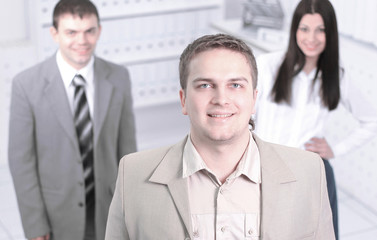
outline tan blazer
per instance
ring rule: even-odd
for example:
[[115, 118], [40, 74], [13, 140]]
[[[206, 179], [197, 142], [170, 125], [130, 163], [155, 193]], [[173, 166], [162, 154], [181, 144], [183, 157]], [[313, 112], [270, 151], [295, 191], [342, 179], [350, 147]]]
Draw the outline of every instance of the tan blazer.
[[[9, 164], [14, 183], [24, 230], [26, 237], [30, 238], [44, 235], [49, 232], [53, 232], [54, 239], [60, 240], [82, 240], [85, 228], [85, 202], [84, 175], [72, 113], [68, 101], [66, 91], [63, 84], [54, 55], [45, 61], [17, 75], [13, 81], [10, 118], [9, 141]], [[129, 75], [125, 68], [108, 62], [96, 57], [94, 63], [94, 81], [95, 87], [93, 129], [94, 135], [94, 161], [96, 204], [95, 215], [97, 239], [104, 239], [105, 229], [108, 211], [116, 181], [119, 159], [126, 154], [136, 151], [135, 131]]]
[[[186, 139], [171, 147], [162, 148], [128, 155], [121, 160], [115, 193], [110, 208], [105, 240], [122, 240], [126, 239], [137, 240], [162, 239], [166, 240], [193, 239], [188, 196], [187, 180], [182, 178], [182, 154]], [[261, 240], [289, 240], [304, 239], [331, 240], [335, 239], [330, 208], [327, 193], [325, 174], [322, 160], [317, 154], [264, 142], [254, 135], [260, 153], [262, 174]]]

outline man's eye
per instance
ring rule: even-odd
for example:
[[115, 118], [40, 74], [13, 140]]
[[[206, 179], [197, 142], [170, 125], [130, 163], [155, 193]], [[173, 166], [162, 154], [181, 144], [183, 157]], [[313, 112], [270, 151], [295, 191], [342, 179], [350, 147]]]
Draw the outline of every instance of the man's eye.
[[95, 29], [93, 28], [94, 29], [89, 29], [87, 32], [87, 33], [92, 34], [96, 33], [95, 32]]
[[202, 84], [198, 87], [203, 88], [209, 88], [210, 86], [210, 84]]
[[241, 86], [241, 85], [237, 83], [233, 83], [232, 86], [234, 88], [240, 88]]

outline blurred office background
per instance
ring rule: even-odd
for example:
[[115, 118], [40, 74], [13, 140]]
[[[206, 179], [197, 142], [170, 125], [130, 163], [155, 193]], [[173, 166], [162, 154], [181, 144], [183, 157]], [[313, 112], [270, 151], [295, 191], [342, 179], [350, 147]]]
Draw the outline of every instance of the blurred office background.
[[[184, 47], [194, 39], [205, 34], [225, 32], [242, 38], [251, 46], [256, 55], [275, 50], [285, 49], [290, 20], [298, 0], [280, 0], [280, 7], [284, 15], [280, 29], [250, 26], [244, 27], [245, 9], [247, 0], [93, 0], [99, 11], [103, 28], [101, 37], [97, 47], [96, 54], [106, 59], [128, 67], [132, 77], [134, 103], [137, 125], [138, 150], [151, 148], [173, 143], [183, 138], [190, 128], [187, 117], [181, 114], [179, 95], [178, 58]], [[1, 0], [0, 17], [0, 211], [0, 240], [11, 239], [17, 240], [24, 239], [12, 182], [8, 168], [7, 155], [8, 123], [12, 77], [19, 72], [43, 60], [54, 53], [57, 47], [49, 35], [52, 11], [57, 0]], [[350, 240], [363, 239], [368, 240], [377, 239], [377, 157], [374, 151], [377, 147], [377, 137], [366, 145], [346, 155], [332, 160], [339, 192], [340, 238]], [[336, 10], [340, 35], [341, 57], [352, 79], [372, 102], [377, 103], [377, 29], [377, 0], [331, 0]], [[344, 109], [340, 108], [332, 114], [331, 119], [327, 126], [327, 138], [332, 142], [342, 138], [353, 129], [356, 123]], [[259, 0], [275, 6], [276, 0]]]

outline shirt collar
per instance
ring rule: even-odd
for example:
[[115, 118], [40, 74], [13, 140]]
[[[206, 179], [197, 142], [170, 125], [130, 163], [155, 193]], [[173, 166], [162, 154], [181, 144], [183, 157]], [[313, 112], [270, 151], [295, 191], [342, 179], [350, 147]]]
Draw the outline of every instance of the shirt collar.
[[60, 50], [57, 51], [56, 58], [57, 64], [63, 81], [66, 88], [70, 86], [75, 75], [78, 74], [82, 75], [89, 85], [88, 80], [89, 81], [93, 81], [93, 78], [90, 76], [93, 76], [93, 74], [94, 56], [91, 56], [91, 58], [89, 62], [84, 68], [77, 70], [67, 63], [64, 59], [62, 55]]
[[[300, 71], [298, 75], [301, 79], [306, 79], [310, 81], [312, 81], [314, 78], [317, 71], [317, 68], [315, 68], [308, 74], [307, 75], [304, 71]], [[321, 74], [321, 73], [320, 71], [317, 77], [320, 78]]]
[[190, 133], [184, 148], [183, 155], [183, 178], [188, 177], [197, 172], [204, 169], [208, 169], [209, 170], [205, 163], [202, 159], [201, 157], [192, 143]]
[[[238, 165], [236, 169], [228, 178], [235, 178], [241, 175], [245, 176], [250, 180], [256, 183], [261, 183], [261, 175], [260, 158], [259, 151], [250, 131], [250, 138], [247, 148]], [[201, 170], [205, 170], [214, 175], [210, 169], [209, 169], [200, 155], [193, 144], [189, 135], [188, 139], [185, 145], [183, 155], [183, 173], [182, 177], [185, 178], [190, 176], [196, 173]]]

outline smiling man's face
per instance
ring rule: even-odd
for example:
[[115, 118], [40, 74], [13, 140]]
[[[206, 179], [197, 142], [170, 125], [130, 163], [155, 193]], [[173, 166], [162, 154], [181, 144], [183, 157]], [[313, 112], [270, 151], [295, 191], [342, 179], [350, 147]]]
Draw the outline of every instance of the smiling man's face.
[[251, 69], [249, 64], [245, 56], [238, 52], [225, 49], [219, 48], [205, 51], [195, 55], [189, 64], [189, 72], [186, 89], [180, 91], [180, 95], [183, 114], [188, 115], [190, 119], [191, 127], [191, 137], [196, 143], [221, 142], [229, 142], [236, 141], [245, 136], [245, 134], [249, 135], [249, 120], [255, 111], [256, 90], [253, 89]]
[[78, 16], [66, 13], [59, 18], [58, 24], [58, 28], [51, 27], [50, 31], [53, 38], [59, 45], [59, 48], [65, 61], [69, 63], [73, 67], [78, 70], [86, 66], [90, 60], [91, 57], [94, 51], [101, 32], [101, 28], [98, 24], [98, 20], [95, 14], [85, 15], [81, 18]]

